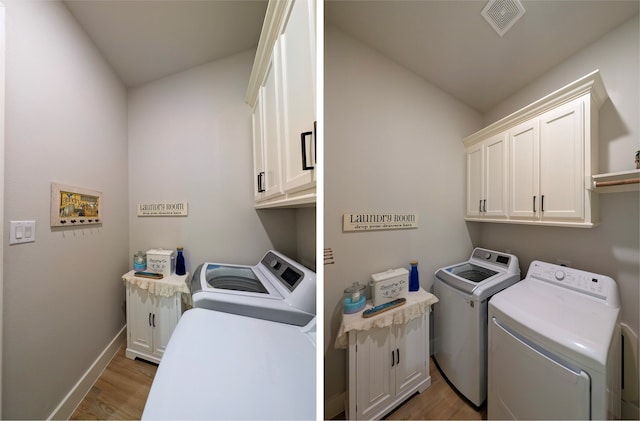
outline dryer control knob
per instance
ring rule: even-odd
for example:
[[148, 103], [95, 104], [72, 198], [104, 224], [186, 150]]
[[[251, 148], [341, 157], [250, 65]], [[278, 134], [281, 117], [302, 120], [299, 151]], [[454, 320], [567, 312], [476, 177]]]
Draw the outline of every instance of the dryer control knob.
[[486, 252], [485, 256], [483, 257], [488, 260], [491, 258], [492, 254], [490, 252]]
[[563, 271], [559, 270], [555, 272], [555, 277], [556, 279], [561, 281], [562, 280], [565, 278], [565, 273]]

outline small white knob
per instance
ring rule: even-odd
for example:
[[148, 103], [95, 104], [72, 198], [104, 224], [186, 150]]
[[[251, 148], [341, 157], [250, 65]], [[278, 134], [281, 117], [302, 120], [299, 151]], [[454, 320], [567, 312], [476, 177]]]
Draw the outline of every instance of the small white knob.
[[563, 271], [559, 270], [558, 269], [555, 273], [555, 277], [556, 279], [561, 281], [562, 280], [565, 278], [565, 273]]

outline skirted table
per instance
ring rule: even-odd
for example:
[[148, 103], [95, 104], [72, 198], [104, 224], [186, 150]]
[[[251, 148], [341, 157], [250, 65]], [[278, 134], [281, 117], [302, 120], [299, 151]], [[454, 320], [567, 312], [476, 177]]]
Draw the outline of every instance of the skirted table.
[[348, 419], [379, 419], [389, 412], [415, 392], [422, 392], [432, 384], [429, 372], [429, 316], [432, 305], [438, 302], [438, 298], [425, 290], [421, 289], [407, 295], [405, 304], [368, 318], [362, 318], [362, 312], [373, 306], [370, 302], [358, 313], [344, 314], [335, 343], [335, 348], [348, 350], [348, 397], [345, 410]]

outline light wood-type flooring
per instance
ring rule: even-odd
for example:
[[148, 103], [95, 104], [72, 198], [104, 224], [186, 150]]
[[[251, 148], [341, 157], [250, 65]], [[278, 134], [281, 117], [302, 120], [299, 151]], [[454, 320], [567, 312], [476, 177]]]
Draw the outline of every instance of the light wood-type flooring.
[[479, 408], [476, 407], [455, 390], [442, 375], [437, 367], [432, 357], [430, 363], [431, 386], [421, 394], [417, 394], [410, 398], [392, 412], [385, 417], [385, 419], [392, 420], [471, 420], [486, 420], [487, 416], [486, 411], [486, 403]]
[[132, 360], [125, 357], [125, 345], [123, 345], [106, 368], [70, 418], [72, 420], [140, 420], [147, 397], [157, 369], [155, 364], [139, 360]]
[[[125, 357], [125, 346], [123, 345], [73, 414], [70, 420], [140, 420], [147, 397], [157, 369], [156, 365], [138, 360], [131, 360]], [[486, 404], [478, 409], [461, 396], [442, 376], [432, 358], [430, 362], [431, 385], [427, 390], [410, 398], [384, 418], [390, 420], [428, 420], [432, 419], [445, 420], [451, 419], [478, 420], [486, 419]], [[344, 419], [343, 413], [336, 419]]]

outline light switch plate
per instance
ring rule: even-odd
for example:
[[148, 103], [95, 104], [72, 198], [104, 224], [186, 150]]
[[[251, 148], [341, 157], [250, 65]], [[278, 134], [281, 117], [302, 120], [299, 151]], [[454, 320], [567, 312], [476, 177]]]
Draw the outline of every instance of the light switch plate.
[[10, 221], [10, 239], [9, 244], [17, 244], [31, 242], [35, 242], [36, 221]]

